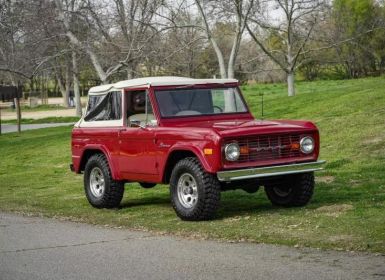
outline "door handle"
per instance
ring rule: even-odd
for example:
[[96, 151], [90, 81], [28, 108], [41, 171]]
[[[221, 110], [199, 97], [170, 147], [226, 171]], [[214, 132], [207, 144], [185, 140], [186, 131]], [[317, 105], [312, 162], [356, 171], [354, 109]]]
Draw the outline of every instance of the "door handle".
[[120, 138], [121, 133], [127, 130], [125, 129], [127, 128], [120, 128], [122, 129], [118, 129], [118, 135]]

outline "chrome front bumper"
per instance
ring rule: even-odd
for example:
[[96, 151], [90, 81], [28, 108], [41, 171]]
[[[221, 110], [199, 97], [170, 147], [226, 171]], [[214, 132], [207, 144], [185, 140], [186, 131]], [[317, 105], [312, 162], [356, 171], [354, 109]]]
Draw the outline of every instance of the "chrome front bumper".
[[264, 167], [256, 168], [244, 169], [224, 171], [217, 172], [217, 176], [219, 181], [231, 181], [247, 179], [269, 177], [274, 176], [287, 175], [301, 173], [311, 172], [315, 171], [322, 170], [324, 165], [326, 161], [320, 160], [321, 161], [294, 164]]

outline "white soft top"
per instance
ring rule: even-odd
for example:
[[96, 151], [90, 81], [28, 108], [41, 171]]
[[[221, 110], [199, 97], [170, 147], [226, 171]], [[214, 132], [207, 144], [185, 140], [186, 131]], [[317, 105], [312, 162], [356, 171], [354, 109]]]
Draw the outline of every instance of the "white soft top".
[[239, 81], [235, 79], [196, 79], [184, 77], [168, 76], [164, 76], [160, 77], [150, 77], [140, 78], [122, 81], [113, 84], [109, 84], [92, 87], [89, 91], [89, 95], [95, 95], [104, 94], [110, 91], [119, 90], [126, 88], [132, 88], [144, 86], [164, 86], [171, 85], [169, 86], [178, 85], [185, 85], [206, 84], [210, 84], [214, 83], [218, 84], [231, 83], [236, 83]]

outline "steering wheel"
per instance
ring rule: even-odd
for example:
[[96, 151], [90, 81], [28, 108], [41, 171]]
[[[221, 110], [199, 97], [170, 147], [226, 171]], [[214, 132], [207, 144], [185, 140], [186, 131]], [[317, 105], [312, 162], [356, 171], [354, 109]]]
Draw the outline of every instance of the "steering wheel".
[[215, 113], [215, 109], [218, 109], [219, 113], [222, 113], [223, 111], [224, 110], [220, 107], [215, 105], [213, 105], [214, 111]]

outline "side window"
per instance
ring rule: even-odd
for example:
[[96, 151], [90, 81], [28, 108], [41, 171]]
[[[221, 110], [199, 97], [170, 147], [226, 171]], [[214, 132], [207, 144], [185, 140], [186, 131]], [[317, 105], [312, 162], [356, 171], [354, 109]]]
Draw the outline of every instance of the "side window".
[[[125, 94], [127, 94], [126, 103], [128, 123], [129, 126], [134, 126], [138, 124], [142, 125], [153, 124], [155, 118], [153, 114], [153, 110], [146, 90], [140, 90], [138, 91], [130, 91]], [[135, 123], [135, 125], [132, 124]]]
[[131, 91], [127, 93], [127, 99], [126, 97], [127, 105], [127, 116], [129, 117], [136, 114], [141, 114], [145, 113], [146, 109], [146, 93], [145, 89], [140, 91]]
[[120, 91], [115, 91], [102, 95], [93, 95], [89, 96], [89, 100], [86, 114], [84, 118], [85, 121], [94, 121], [113, 120], [117, 120], [121, 119], [122, 115], [122, 102], [121, 104], [122, 97]]

